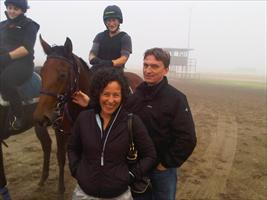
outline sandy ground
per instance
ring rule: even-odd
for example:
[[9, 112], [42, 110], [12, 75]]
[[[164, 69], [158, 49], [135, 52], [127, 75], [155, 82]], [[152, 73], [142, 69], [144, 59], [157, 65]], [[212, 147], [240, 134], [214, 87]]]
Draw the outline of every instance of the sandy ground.
[[[266, 88], [262, 87], [246, 87], [238, 85], [220, 84], [216, 84], [199, 80], [178, 80], [170, 76], [170, 83], [177, 87], [187, 95], [195, 121], [198, 141], [197, 147], [191, 157], [179, 170], [179, 179], [177, 196], [176, 200], [267, 200], [267, 142], [266, 119]], [[42, 160], [42, 152], [38, 141], [32, 129], [24, 133], [16, 136], [11, 137], [6, 141], [10, 148], [4, 148], [5, 163], [9, 189], [14, 200], [47, 200], [58, 199], [57, 190], [57, 180], [58, 172], [56, 158], [55, 138], [52, 129], [50, 132], [54, 142], [53, 147], [51, 160], [50, 175], [45, 186], [39, 188], [38, 183], [41, 170]], [[75, 185], [75, 181], [71, 177], [67, 166], [65, 167], [66, 187], [65, 199], [71, 199], [71, 194]]]

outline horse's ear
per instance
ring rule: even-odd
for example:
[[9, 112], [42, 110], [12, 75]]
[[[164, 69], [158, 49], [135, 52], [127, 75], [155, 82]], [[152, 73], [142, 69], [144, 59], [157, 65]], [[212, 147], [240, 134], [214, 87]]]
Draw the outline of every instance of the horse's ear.
[[45, 41], [43, 39], [40, 33], [39, 37], [41, 44], [42, 47], [46, 55], [49, 55], [51, 53], [52, 49], [50, 45]]
[[70, 39], [70, 38], [67, 37], [64, 45], [66, 51], [69, 56], [72, 55], [72, 49], [73, 51], [72, 42]]

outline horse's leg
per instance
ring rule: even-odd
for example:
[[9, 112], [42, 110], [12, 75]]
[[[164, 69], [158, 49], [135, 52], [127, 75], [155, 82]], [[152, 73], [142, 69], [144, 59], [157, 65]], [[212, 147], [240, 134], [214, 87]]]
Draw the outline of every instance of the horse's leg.
[[50, 161], [51, 147], [52, 141], [48, 133], [47, 127], [42, 127], [38, 125], [35, 125], [35, 131], [36, 135], [40, 142], [42, 147], [43, 153], [43, 162], [42, 175], [40, 179], [39, 185], [42, 186], [44, 185], [44, 183], [47, 179], [49, 175], [49, 167]]
[[57, 156], [59, 168], [59, 175], [58, 192], [60, 193], [64, 193], [65, 189], [64, 180], [64, 169], [66, 158], [66, 151], [68, 136], [63, 133], [62, 133], [55, 131], [57, 143]]
[[0, 141], [0, 193], [2, 197], [3, 200], [11, 200], [11, 198], [8, 190], [6, 186], [7, 183], [5, 174], [4, 169], [3, 157], [2, 146], [2, 141]]

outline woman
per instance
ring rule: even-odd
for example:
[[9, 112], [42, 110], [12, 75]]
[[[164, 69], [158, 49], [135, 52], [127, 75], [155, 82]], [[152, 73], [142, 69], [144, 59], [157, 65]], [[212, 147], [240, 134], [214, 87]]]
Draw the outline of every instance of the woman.
[[93, 65], [92, 70], [95, 71], [103, 67], [112, 67], [123, 70], [124, 66], [132, 52], [132, 47], [131, 38], [126, 32], [120, 31], [120, 26], [123, 22], [123, 16], [121, 10], [118, 6], [114, 5], [110, 5], [105, 8], [103, 14], [103, 20], [107, 30], [104, 31], [97, 34], [93, 41], [93, 45], [90, 51], [89, 56], [89, 60], [91, 65]]
[[82, 199], [102, 199], [131, 200], [132, 196], [128, 186], [133, 179], [137, 179], [146, 174], [153, 166], [156, 160], [156, 154], [153, 143], [140, 119], [136, 116], [133, 117], [133, 129], [134, 141], [138, 151], [140, 159], [137, 164], [129, 169], [127, 164], [126, 157], [129, 151], [129, 134], [127, 124], [127, 119], [128, 113], [124, 110], [123, 105], [127, 98], [128, 93], [128, 86], [127, 82], [122, 74], [113, 68], [106, 68], [96, 72], [92, 80], [90, 96], [90, 102], [93, 107], [93, 109], [82, 112], [79, 116], [75, 123], [68, 147], [68, 153], [70, 169], [72, 174], [77, 180], [78, 184], [73, 194], [73, 200]]
[[22, 103], [16, 87], [21, 85], [32, 76], [34, 65], [33, 61], [34, 59], [34, 45], [36, 40], [36, 36], [39, 29], [39, 25], [31, 19], [26, 17], [25, 14], [28, 8], [27, 0], [6, 0], [5, 3], [6, 9], [5, 15], [6, 13], [7, 20], [1, 22], [0, 25], [0, 93], [9, 101], [14, 114], [14, 121], [11, 122], [11, 130], [17, 130], [23, 127], [22, 114]]

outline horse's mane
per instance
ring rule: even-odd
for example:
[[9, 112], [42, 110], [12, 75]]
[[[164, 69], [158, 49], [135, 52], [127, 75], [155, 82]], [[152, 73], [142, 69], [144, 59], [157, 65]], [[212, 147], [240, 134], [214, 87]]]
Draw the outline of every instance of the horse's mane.
[[86, 68], [88, 72], [91, 73], [92, 73], [92, 72], [89, 67], [87, 63], [80, 57], [77, 56], [77, 57], [81, 63], [85, 68], [85, 70]]

